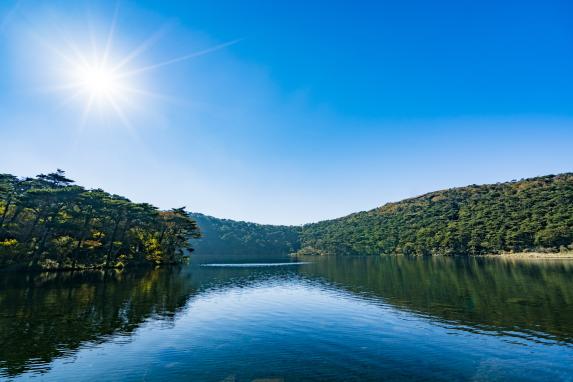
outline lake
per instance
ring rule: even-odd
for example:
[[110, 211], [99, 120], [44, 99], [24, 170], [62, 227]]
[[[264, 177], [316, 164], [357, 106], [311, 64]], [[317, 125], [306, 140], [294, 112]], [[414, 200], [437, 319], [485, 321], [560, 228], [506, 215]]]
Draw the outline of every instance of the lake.
[[195, 256], [188, 266], [150, 270], [28, 274], [0, 274], [0, 380], [93, 381], [351, 381], [403, 380], [450, 381], [532, 380], [573, 381], [573, 261], [514, 261], [490, 258], [410, 258], [399, 256], [373, 257], [312, 257], [295, 260], [275, 257], [250, 259]]

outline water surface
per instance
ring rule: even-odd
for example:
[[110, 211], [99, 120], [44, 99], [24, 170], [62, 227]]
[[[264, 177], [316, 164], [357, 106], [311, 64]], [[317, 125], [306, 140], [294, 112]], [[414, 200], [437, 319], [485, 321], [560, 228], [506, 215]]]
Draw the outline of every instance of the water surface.
[[573, 261], [510, 262], [498, 259], [411, 258], [397, 257], [313, 257], [292, 261], [274, 258], [245, 262], [211, 257], [197, 258], [187, 267], [141, 271], [0, 275], [0, 379], [63, 381], [92, 380], [121, 381], [242, 381], [265, 380], [286, 381], [445, 380], [573, 380]]

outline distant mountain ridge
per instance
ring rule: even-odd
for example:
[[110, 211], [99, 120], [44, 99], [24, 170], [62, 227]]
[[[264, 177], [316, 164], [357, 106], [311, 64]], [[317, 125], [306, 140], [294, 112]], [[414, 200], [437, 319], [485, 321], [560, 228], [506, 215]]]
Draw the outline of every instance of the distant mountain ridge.
[[504, 252], [573, 250], [573, 173], [564, 173], [502, 183], [483, 185], [473, 185], [431, 192], [420, 196], [393, 203], [368, 211], [354, 213], [344, 217], [305, 225], [301, 227], [260, 225], [252, 223], [237, 222], [209, 217], [202, 221], [196, 214], [192, 215], [201, 227], [206, 226], [205, 238], [194, 246], [200, 251], [206, 247], [224, 250], [226, 245], [249, 243], [258, 251], [272, 253], [275, 249], [282, 253], [288, 250], [319, 254], [354, 255], [402, 254], [413, 255], [478, 255]]

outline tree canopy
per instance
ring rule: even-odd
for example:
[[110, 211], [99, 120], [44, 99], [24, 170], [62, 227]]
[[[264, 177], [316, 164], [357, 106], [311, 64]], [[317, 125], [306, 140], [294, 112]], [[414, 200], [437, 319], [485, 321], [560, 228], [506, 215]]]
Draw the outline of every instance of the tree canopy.
[[487, 185], [475, 185], [438, 191], [386, 205], [369, 211], [355, 213], [342, 218], [305, 225], [301, 227], [263, 225], [215, 218], [198, 214], [194, 215], [205, 233], [205, 237], [197, 242], [197, 246], [203, 253], [220, 254], [283, 254], [296, 251], [300, 254], [370, 255], [389, 254], [428, 255], [472, 255], [493, 254], [505, 252], [540, 251], [551, 252], [573, 249], [573, 174], [568, 173]]
[[301, 244], [303, 248], [311, 248], [330, 254], [355, 255], [359, 254], [478, 255], [504, 252], [573, 250], [573, 173], [565, 173], [503, 183], [449, 189], [430, 193], [395, 203], [389, 203], [377, 209], [353, 214], [342, 218], [306, 225], [301, 229]]
[[85, 189], [66, 177], [64, 171], [58, 170], [53, 173], [39, 175], [33, 178], [21, 178], [8, 174], [0, 174], [0, 266], [18, 265], [30, 267], [66, 269], [104, 267], [119, 267], [136, 264], [158, 264], [177, 263], [183, 261], [187, 250], [191, 250], [189, 239], [200, 236], [198, 226], [183, 208], [161, 211], [148, 203], [135, 203], [124, 197], [106, 192], [100, 189]]

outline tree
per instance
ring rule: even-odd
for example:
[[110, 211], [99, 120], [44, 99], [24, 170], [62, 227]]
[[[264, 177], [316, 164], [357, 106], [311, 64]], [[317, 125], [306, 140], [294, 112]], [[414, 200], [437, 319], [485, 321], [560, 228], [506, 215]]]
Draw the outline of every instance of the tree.
[[[198, 227], [184, 209], [161, 211], [148, 203], [134, 203], [122, 196], [110, 194], [100, 189], [88, 190], [74, 184], [73, 180], [66, 177], [64, 171], [60, 170], [53, 173], [21, 179], [9, 174], [0, 174], [0, 266], [15, 265], [56, 268], [110, 267], [149, 263], [158, 264], [183, 262], [183, 252], [189, 248], [189, 239], [199, 236]], [[155, 242], [155, 247], [148, 244]]]

